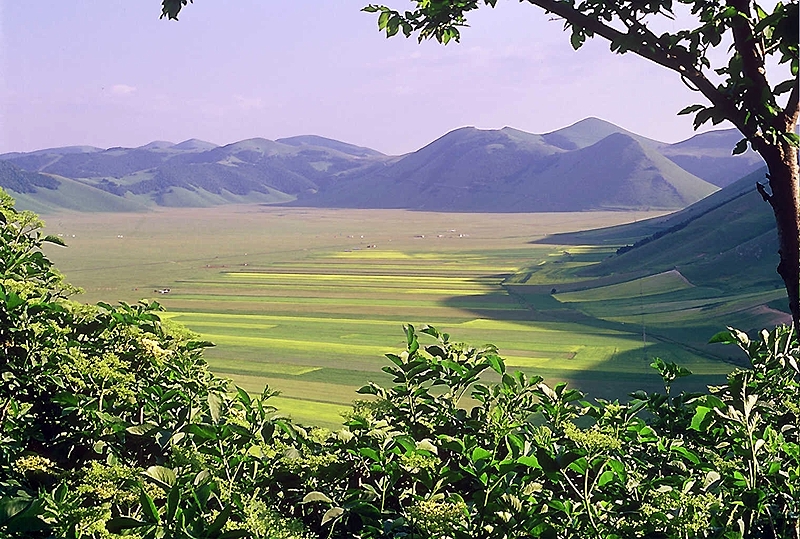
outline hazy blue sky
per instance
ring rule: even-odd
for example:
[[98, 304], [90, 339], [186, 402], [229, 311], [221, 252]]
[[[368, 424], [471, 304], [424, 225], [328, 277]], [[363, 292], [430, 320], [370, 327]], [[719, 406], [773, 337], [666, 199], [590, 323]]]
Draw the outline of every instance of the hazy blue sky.
[[[450, 130], [467, 125], [488, 128], [510, 126], [536, 133], [551, 131], [592, 115], [652, 138], [672, 142], [692, 136], [691, 117], [675, 115], [685, 105], [703, 101], [672, 74], [637, 57], [610, 54], [606, 43], [596, 40], [574, 53], [561, 26], [533, 6], [500, 0], [498, 8], [476, 11], [459, 44], [441, 45], [397, 37], [388, 40], [377, 31], [375, 15], [359, 12], [366, 0], [199, 0], [187, 7], [179, 22], [159, 20], [160, 0], [0, 0], [0, 153], [66, 145], [137, 146], [156, 140], [181, 141], [193, 137], [224, 144], [251, 137], [277, 138], [303, 134], [317, 134], [397, 154], [415, 150]], [[387, 0], [390, 5], [406, 8], [406, 0]]]

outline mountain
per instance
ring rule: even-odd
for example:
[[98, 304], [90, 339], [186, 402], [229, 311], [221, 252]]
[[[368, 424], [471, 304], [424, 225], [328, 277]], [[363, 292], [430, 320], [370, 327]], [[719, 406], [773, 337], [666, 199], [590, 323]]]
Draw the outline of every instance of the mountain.
[[218, 145], [212, 143], [197, 139], [192, 138], [184, 141], [171, 147], [171, 149], [175, 150], [184, 151], [206, 151], [218, 147]]
[[[315, 135], [304, 135], [273, 140], [253, 138], [222, 146], [194, 138], [178, 143], [155, 141], [136, 148], [76, 146], [0, 155], [0, 160], [30, 173], [44, 174], [37, 181], [53, 186], [53, 192], [33, 191], [27, 182], [7, 180], [8, 187], [24, 206], [47, 194], [47, 208], [92, 208], [91, 200], [98, 202], [98, 209], [131, 206], [202, 206], [236, 203], [287, 203], [326, 207], [397, 208], [438, 211], [490, 211], [494, 212], [569, 211], [600, 209], [676, 209], [685, 207], [758, 166], [760, 160], [752, 151], [741, 156], [730, 156], [736, 133], [725, 131], [705, 133], [676, 144], [667, 144], [637, 135], [611, 123], [591, 117], [570, 126], [540, 135], [508, 127], [494, 131], [468, 127], [454, 130], [417, 151], [401, 156], [388, 156], [372, 149]], [[60, 187], [54, 177], [79, 182]], [[116, 201], [94, 193], [91, 189], [116, 197]], [[80, 191], [85, 201], [70, 200]]]
[[589, 117], [564, 128], [542, 135], [543, 139], [548, 143], [565, 150], [576, 150], [593, 145], [612, 134], [623, 134], [635, 139], [645, 145], [661, 145], [662, 143], [638, 135], [606, 121], [593, 117]]
[[735, 129], [708, 132], [697, 135], [687, 140], [674, 144], [661, 146], [658, 151], [685, 170], [719, 187], [725, 187], [739, 178], [762, 167], [764, 163], [760, 156], [749, 148], [744, 154], [735, 156], [731, 153], [734, 146], [742, 139], [742, 135]]
[[381, 157], [385, 155], [373, 149], [358, 146], [327, 138], [315, 135], [304, 135], [292, 137], [277, 139], [276, 142], [298, 147], [307, 146], [313, 146], [331, 149], [349, 155], [356, 157]]
[[[603, 209], [658, 208], [672, 209], [681, 208], [711, 194], [717, 188], [683, 170], [644, 142], [622, 132], [612, 133], [589, 145], [571, 151], [547, 142], [548, 135], [535, 135], [509, 128], [494, 130], [463, 128], [451, 132], [418, 151], [392, 162], [344, 175], [312, 197], [303, 197], [296, 203], [332, 207], [369, 207], [402, 208], [433, 211], [478, 211], [501, 212], [572, 211]], [[567, 135], [560, 135], [554, 142], [566, 147]], [[582, 144], [590, 138], [584, 134], [579, 138]]]
[[[172, 206], [204, 206], [235, 203], [283, 203], [293, 200], [299, 193], [313, 193], [334, 176], [343, 172], [361, 168], [386, 158], [380, 152], [321, 137], [307, 136], [287, 139], [283, 142], [254, 138], [222, 146], [192, 138], [177, 144], [164, 141], [155, 141], [137, 148], [112, 148], [104, 150], [90, 147], [59, 148], [27, 153], [13, 153], [0, 156], [0, 162], [24, 169], [30, 174], [45, 174], [42, 178], [55, 176], [72, 179], [82, 185], [81, 193], [84, 199], [98, 201], [101, 211], [111, 207], [105, 197], [87, 190], [93, 189], [116, 198], [121, 205], [133, 199], [139, 208], [149, 205]], [[56, 192], [42, 202], [47, 209], [73, 208], [84, 205], [69, 198], [76, 195], [74, 188], [63, 191], [64, 200], [58, 201], [59, 187], [54, 185]], [[22, 183], [9, 180], [7, 186], [12, 194], [33, 193], [28, 197], [18, 197], [21, 206], [35, 204], [37, 195]]]

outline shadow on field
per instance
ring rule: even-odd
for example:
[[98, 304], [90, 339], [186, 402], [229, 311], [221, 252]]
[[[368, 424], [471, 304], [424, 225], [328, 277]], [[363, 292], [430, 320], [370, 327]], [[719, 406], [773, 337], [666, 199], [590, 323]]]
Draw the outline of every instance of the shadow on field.
[[[625, 400], [630, 393], [640, 389], [650, 392], [663, 392], [663, 384], [657, 372], [649, 367], [655, 356], [690, 368], [696, 357], [729, 364], [731, 370], [744, 358], [735, 347], [718, 345], [701, 347], [679, 340], [682, 335], [670, 335], [671, 331], [660, 332], [658, 328], [647, 328], [647, 347], [641, 346], [631, 350], [618, 352], [611, 359], [597, 363], [590, 369], [577, 369], [569, 365], [570, 358], [553, 356], [546, 367], [511, 369], [542, 376], [551, 386], [564, 380], [588, 393], [591, 398], [618, 399]], [[576, 345], [580, 347], [582, 328], [587, 335], [601, 332], [616, 332], [642, 342], [642, 326], [598, 319], [565, 305], [548, 294], [517, 294], [512, 287], [506, 287], [508, 293], [492, 293], [481, 296], [454, 297], [447, 300], [445, 305], [472, 312], [476, 317], [500, 321], [519, 321], [565, 324], [565, 331], [573, 331]], [[674, 391], [703, 391], [710, 385], [718, 385], [726, 381], [723, 374], [694, 374], [673, 384]], [[693, 339], [703, 343], [720, 328], [702, 327]], [[502, 303], [506, 305], [505, 309], [495, 308]]]

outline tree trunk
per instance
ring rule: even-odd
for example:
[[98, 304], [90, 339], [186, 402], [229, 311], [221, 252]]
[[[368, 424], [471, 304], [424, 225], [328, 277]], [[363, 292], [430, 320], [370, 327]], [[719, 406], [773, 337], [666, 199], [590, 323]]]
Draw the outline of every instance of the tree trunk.
[[776, 219], [780, 260], [777, 270], [784, 282], [788, 296], [790, 309], [796, 336], [800, 336], [800, 171], [798, 167], [798, 150], [785, 142], [779, 145], [763, 148], [760, 153], [765, 160], [769, 171], [769, 183], [772, 193], [768, 195], [763, 189], [759, 190], [772, 207]]

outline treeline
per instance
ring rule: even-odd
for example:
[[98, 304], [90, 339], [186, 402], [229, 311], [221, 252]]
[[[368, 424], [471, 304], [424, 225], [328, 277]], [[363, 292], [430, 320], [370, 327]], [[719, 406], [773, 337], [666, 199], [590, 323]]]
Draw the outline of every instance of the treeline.
[[690, 373], [675, 364], [654, 360], [666, 388], [662, 393], [635, 392], [627, 402], [589, 401], [580, 391], [509, 371], [493, 346], [477, 348], [457, 343], [433, 328], [406, 328], [407, 348], [387, 358], [387, 384], [367, 384], [338, 431], [298, 425], [280, 416], [270, 404], [271, 390], [253, 396], [210, 373], [201, 353], [210, 344], [158, 315], [158, 303], [82, 305], [68, 299], [75, 292], [40, 250], [43, 243], [61, 240], [41, 234], [41, 222], [33, 213], [16, 211], [9, 196], [0, 195], [0, 538], [305, 538], [309, 537], [564, 538], [690, 538], [799, 537], [800, 489], [800, 377], [798, 340], [783, 326], [753, 338], [731, 329], [714, 340], [739, 345], [750, 357], [752, 368], [733, 371], [724, 385], [702, 393], [672, 393], [673, 381]]

